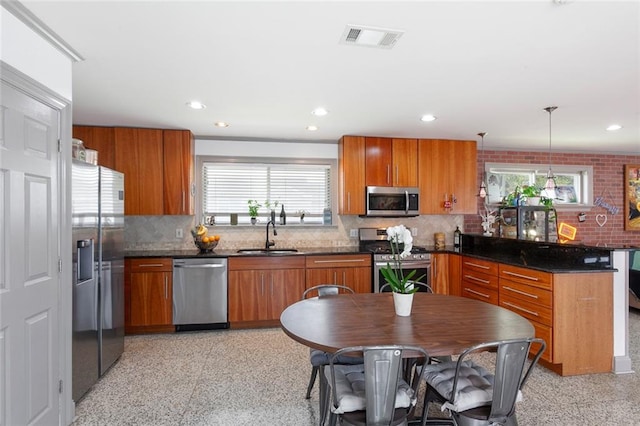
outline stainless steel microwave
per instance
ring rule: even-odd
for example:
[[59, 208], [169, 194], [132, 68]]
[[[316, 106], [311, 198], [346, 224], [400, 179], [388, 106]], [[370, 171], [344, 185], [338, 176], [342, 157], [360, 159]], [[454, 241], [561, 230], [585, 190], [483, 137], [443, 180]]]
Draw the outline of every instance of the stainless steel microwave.
[[419, 189], [416, 187], [392, 187], [366, 186], [366, 216], [373, 217], [379, 217], [383, 216], [390, 217], [407, 217], [419, 215]]

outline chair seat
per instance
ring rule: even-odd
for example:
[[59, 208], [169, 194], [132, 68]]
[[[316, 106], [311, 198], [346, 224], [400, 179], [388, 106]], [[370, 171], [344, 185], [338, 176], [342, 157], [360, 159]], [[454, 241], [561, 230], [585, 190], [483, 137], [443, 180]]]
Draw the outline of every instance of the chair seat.
[[[457, 393], [453, 399], [454, 405], [448, 402], [443, 404], [443, 408], [447, 408], [459, 412], [482, 406], [491, 404], [493, 396], [493, 392], [494, 376], [483, 367], [469, 360], [462, 361], [458, 379]], [[452, 401], [451, 394], [456, 371], [456, 361], [451, 361], [438, 364], [432, 364], [425, 366], [425, 380], [434, 390], [447, 400]]]
[[[337, 407], [332, 407], [332, 411], [337, 414], [365, 410], [366, 408], [365, 385], [365, 371], [364, 364], [358, 365], [334, 365], [336, 385], [335, 393], [338, 403]], [[415, 404], [414, 392], [405, 380], [400, 380], [397, 388], [396, 397], [395, 408], [407, 408]], [[331, 381], [330, 370], [326, 369], [325, 374], [328, 381]]]
[[[317, 367], [321, 366], [328, 365], [331, 354], [317, 349], [310, 349], [310, 362], [312, 366]], [[334, 362], [338, 364], [345, 364], [350, 365], [363, 363], [363, 358], [343, 355], [339, 355]]]

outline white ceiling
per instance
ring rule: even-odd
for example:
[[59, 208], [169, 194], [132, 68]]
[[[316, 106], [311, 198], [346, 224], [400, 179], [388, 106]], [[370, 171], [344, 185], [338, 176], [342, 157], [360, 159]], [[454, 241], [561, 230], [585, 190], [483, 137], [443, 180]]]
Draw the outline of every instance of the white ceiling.
[[[640, 1], [614, 1], [564, 0], [562, 5], [553, 0], [521, 1], [323, 1], [258, 1], [20, 1], [85, 59], [73, 65], [74, 124], [113, 125], [191, 129], [198, 137], [278, 139], [310, 141], [335, 141], [345, 134], [480, 140], [476, 134], [486, 130], [485, 149], [549, 150], [549, 116], [543, 107], [559, 106], [550, 119], [553, 151], [589, 151], [640, 154]], [[405, 31], [393, 49], [388, 50], [339, 44], [339, 39], [348, 24], [378, 27]], [[199, 100], [209, 107], [195, 112], [184, 105], [189, 100]], [[314, 117], [310, 112], [320, 105], [331, 111], [326, 117]], [[428, 124], [418, 120], [426, 112], [439, 118]], [[615, 122], [625, 127], [612, 133], [604, 129]], [[214, 128], [214, 121], [230, 122], [229, 128]], [[313, 133], [304, 129], [310, 123], [320, 128]]]

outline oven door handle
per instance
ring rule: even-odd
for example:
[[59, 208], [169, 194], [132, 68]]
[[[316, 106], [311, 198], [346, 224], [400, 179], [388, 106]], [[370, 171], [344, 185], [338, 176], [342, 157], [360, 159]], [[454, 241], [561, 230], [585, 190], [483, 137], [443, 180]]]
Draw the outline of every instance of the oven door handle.
[[[432, 265], [430, 261], [404, 261], [403, 259], [402, 263], [402, 267], [403, 269], [412, 268], [418, 268], [423, 267], [428, 268]], [[392, 264], [394, 263], [390, 260], [388, 261], [376, 261], [375, 264], [376, 267], [386, 267], [387, 263]]]

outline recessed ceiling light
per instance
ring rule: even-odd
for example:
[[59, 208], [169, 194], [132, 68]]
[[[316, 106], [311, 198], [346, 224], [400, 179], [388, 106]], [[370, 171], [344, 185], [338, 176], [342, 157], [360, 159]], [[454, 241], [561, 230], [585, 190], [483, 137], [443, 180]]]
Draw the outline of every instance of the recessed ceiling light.
[[193, 109], [199, 110], [201, 109], [205, 109], [206, 107], [206, 105], [198, 101], [191, 101], [186, 103], [186, 105]]
[[438, 118], [435, 116], [430, 114], [426, 114], [421, 117], [421, 121], [426, 122], [430, 122], [435, 120]]
[[218, 127], [224, 128], [229, 127], [229, 124], [225, 122], [219, 121], [214, 123], [215, 126]]
[[605, 129], [608, 131], [615, 131], [619, 130], [623, 128], [624, 127], [618, 124], [612, 124]]
[[314, 125], [310, 125], [306, 127], [306, 130], [310, 131], [314, 131], [318, 130], [318, 127]]
[[322, 107], [319, 107], [312, 111], [312, 114], [316, 116], [323, 116], [327, 115], [329, 111], [326, 109]]

